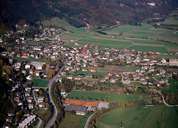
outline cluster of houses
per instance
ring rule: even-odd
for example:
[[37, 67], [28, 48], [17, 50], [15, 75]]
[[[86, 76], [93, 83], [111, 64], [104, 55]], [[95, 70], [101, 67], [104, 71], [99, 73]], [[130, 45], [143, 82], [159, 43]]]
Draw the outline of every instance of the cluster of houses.
[[19, 123], [18, 128], [27, 128], [36, 121], [37, 117], [36, 115], [28, 115], [23, 121]]
[[[28, 87], [25, 86], [20, 83], [17, 84], [12, 88], [12, 92], [11, 93], [13, 97], [13, 101], [15, 105], [16, 105], [18, 109], [19, 110], [16, 112], [12, 112], [8, 113], [5, 124], [4, 128], [10, 128], [12, 123], [19, 125], [18, 127], [21, 128], [26, 128], [36, 120], [37, 116], [35, 115], [32, 116], [30, 113], [34, 110], [44, 110], [48, 109], [49, 105], [48, 101], [47, 96], [45, 93], [45, 90], [36, 88]], [[25, 120], [20, 123], [19, 121], [22, 121], [16, 119], [18, 115], [18, 111], [19, 111], [21, 114], [22, 110], [25, 114], [22, 116], [24, 119]]]
[[[8, 51], [2, 52], [1, 55], [9, 58], [9, 62], [11, 62], [15, 71], [20, 72], [25, 75], [25, 77], [28, 82], [33, 80], [34, 76], [43, 79], [48, 79], [52, 78], [58, 68], [58, 64], [49, 63], [54, 61], [61, 60], [64, 64], [64, 69], [60, 75], [67, 77], [67, 79], [78, 81], [82, 81], [82, 78], [93, 78], [92, 74], [96, 73], [98, 67], [102, 67], [106, 65], [132, 65], [137, 66], [140, 68], [133, 72], [121, 72], [117, 73], [113, 72], [108, 72], [103, 78], [99, 78], [97, 82], [100, 83], [105, 83], [110, 82], [112, 85], [120, 81], [125, 85], [130, 85], [134, 81], [139, 82], [144, 85], [157, 85], [158, 87], [163, 86], [167, 84], [167, 77], [170, 75], [163, 69], [157, 69], [156, 66], [159, 65], [174, 66], [178, 66], [178, 60], [174, 59], [168, 61], [164, 59], [160, 59], [160, 52], [144, 52], [133, 50], [124, 49], [108, 48], [100, 48], [96, 46], [91, 45], [87, 45], [81, 46], [73, 41], [74, 45], [70, 47], [66, 47], [61, 39], [60, 33], [61, 29], [51, 28], [41, 28], [41, 32], [33, 36], [35, 37], [27, 37], [17, 31], [18, 32], [10, 32], [5, 34], [5, 38], [12, 39], [14, 44], [10, 47]], [[32, 110], [36, 108], [46, 110], [48, 107], [48, 101], [45, 94], [40, 94], [40, 90], [37, 88], [27, 87], [19, 83], [15, 83], [11, 91], [15, 94], [13, 99], [17, 105], [23, 110]], [[70, 99], [66, 99], [64, 102], [65, 110], [74, 112], [79, 115], [84, 115], [88, 112], [91, 112], [102, 109], [109, 109], [109, 103], [100, 101], [86, 101]], [[30, 125], [36, 117], [36, 116], [29, 115], [26, 119], [19, 124], [19, 128], [21, 128]], [[88, 75], [76, 76], [68, 76], [69, 73], [80, 71], [92, 72]], [[0, 44], [4, 44], [1, 46], [7, 46], [11, 42], [7, 42], [0, 38]], [[7, 118], [7, 122], [10, 122], [12, 116], [8, 114]], [[25, 30], [19, 32], [24, 34]], [[158, 78], [161, 74], [162, 78]], [[61, 76], [59, 80], [61, 83]], [[12, 60], [15, 58], [15, 61]]]

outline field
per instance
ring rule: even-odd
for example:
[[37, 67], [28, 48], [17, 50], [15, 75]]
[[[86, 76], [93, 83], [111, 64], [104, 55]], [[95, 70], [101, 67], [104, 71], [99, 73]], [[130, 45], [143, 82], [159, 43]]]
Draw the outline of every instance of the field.
[[140, 107], [124, 109], [119, 108], [104, 114], [97, 122], [97, 128], [177, 128], [178, 114], [178, 108], [169, 108], [162, 106], [156, 106], [152, 107]]
[[32, 82], [34, 87], [41, 88], [47, 88], [48, 84], [48, 80], [42, 79], [36, 79], [38, 78], [32, 80]]
[[[97, 45], [101, 47], [106, 47], [123, 49], [124, 48], [133, 49], [141, 51], [157, 51], [161, 53], [166, 53], [172, 51], [178, 51], [178, 19], [178, 11], [174, 11], [164, 22], [162, 22], [160, 27], [154, 27], [151, 25], [143, 22], [141, 26], [125, 25], [117, 26], [117, 25], [99, 29], [95, 28], [88, 30], [84, 28], [76, 28], [72, 26], [68, 23], [62, 19], [56, 18], [49, 19], [42, 22], [44, 26], [50, 26], [57, 27], [61, 29], [62, 29], [62, 38], [65, 42], [65, 45], [70, 47], [76, 42], [82, 45], [86, 44], [90, 44]], [[169, 27], [163, 27], [165, 26], [163, 25], [167, 26]]]
[[166, 53], [173, 50], [178, 50], [178, 41], [178, 37], [175, 30], [166, 29], [162, 28], [154, 28], [153, 26], [146, 24], [139, 26], [126, 25], [111, 27], [113, 28], [108, 28], [100, 30], [98, 30], [107, 34], [102, 34], [92, 30], [86, 30], [83, 28], [78, 28], [72, 29], [72, 32], [65, 33], [63, 36], [64, 40], [68, 41], [70, 40], [74, 40], [78, 42], [80, 44], [87, 44], [85, 43], [97, 45], [103, 47], [119, 48], [120, 49], [124, 48], [133, 49], [141, 51], [157, 51], [161, 53]]
[[162, 89], [163, 94], [164, 93], [171, 94], [175, 94], [175, 96], [178, 92], [178, 80], [174, 79], [169, 79], [169, 81], [168, 81], [170, 85], [169, 87], [166, 87]]
[[89, 100], [102, 100], [119, 102], [134, 101], [142, 100], [143, 98], [143, 96], [139, 95], [127, 95], [125, 94], [121, 95], [114, 93], [106, 93], [102, 92], [90, 91], [73, 91], [69, 94], [68, 98], [78, 99]]
[[70, 113], [66, 113], [65, 117], [61, 124], [60, 123], [59, 128], [83, 128], [87, 119], [89, 116], [89, 114], [88, 114], [84, 116], [78, 116], [74, 114]]

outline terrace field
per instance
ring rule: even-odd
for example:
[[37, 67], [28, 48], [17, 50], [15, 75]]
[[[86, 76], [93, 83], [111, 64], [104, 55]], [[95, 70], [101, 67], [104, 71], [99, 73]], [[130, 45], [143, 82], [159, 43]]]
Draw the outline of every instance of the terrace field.
[[178, 108], [170, 108], [163, 106], [155, 106], [153, 107], [139, 107], [123, 109], [121, 108], [115, 109], [109, 112], [102, 115], [102, 117], [97, 120], [96, 128], [144, 128], [175, 128], [177, 127], [178, 113]]

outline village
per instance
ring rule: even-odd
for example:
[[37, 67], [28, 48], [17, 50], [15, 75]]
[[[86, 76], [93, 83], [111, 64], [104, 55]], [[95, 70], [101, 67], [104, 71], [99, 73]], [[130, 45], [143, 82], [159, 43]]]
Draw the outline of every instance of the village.
[[[11, 31], [5, 34], [0, 40], [0, 45], [8, 50], [1, 52], [1, 57], [7, 57], [12, 66], [13, 76], [9, 79], [13, 84], [10, 92], [14, 105], [16, 109], [8, 112], [4, 128], [10, 128], [14, 126], [20, 128], [25, 128], [29, 126], [42, 125], [41, 122], [49, 121], [52, 114], [51, 106], [55, 107], [51, 103], [49, 84], [51, 79], [55, 77], [54, 82], [59, 84], [60, 94], [62, 97], [62, 106], [64, 107], [64, 111], [74, 113], [82, 116], [96, 111], [110, 108], [111, 102], [104, 99], [102, 100], [85, 100], [68, 97], [73, 90], [82, 90], [86, 91], [91, 90], [95, 91], [122, 94], [134, 94], [137, 87], [145, 89], [144, 92], [147, 92], [149, 96], [154, 98], [154, 102], [149, 103], [152, 104], [154, 103], [161, 104], [163, 99], [157, 91], [169, 86], [169, 79], [178, 72], [174, 68], [178, 66], [178, 59], [163, 58], [159, 52], [154, 52], [152, 51], [146, 52], [129, 49], [105, 48], [89, 44], [81, 45], [73, 40], [71, 46], [66, 46], [64, 41], [62, 40], [61, 29], [57, 28], [49, 27], [40, 28], [40, 32], [36, 33], [28, 33], [30, 26], [26, 24], [22, 26], [16, 25], [18, 31], [14, 32]], [[42, 121], [43, 114], [47, 114], [49, 118], [44, 121]], [[7, 72], [3, 72], [4, 77]]]

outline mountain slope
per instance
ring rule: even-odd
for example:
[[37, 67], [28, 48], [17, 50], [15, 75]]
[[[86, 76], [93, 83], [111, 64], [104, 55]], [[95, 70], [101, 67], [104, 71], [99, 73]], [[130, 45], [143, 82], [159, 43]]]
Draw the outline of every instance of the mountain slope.
[[167, 13], [177, 6], [177, 2], [174, 0], [108, 0], [52, 0], [25, 0], [21, 1], [7, 0], [0, 0], [0, 21], [10, 24], [15, 23], [20, 19], [25, 19], [29, 22], [33, 22], [44, 18], [49, 17], [57, 16], [61, 18], [65, 18], [68, 22], [76, 26], [86, 25], [88, 23], [93, 25], [110, 24], [114, 24], [119, 22], [122, 23], [127, 23], [140, 21], [148, 17], [163, 16], [167, 15]]

